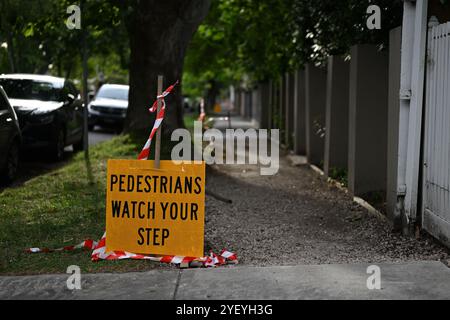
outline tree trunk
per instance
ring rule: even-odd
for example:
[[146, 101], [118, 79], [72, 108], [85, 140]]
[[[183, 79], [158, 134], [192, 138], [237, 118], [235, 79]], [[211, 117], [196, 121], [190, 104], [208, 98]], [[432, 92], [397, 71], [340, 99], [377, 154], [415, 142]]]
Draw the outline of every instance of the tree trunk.
[[12, 33], [10, 31], [7, 36], [7, 46], [8, 58], [9, 60], [11, 73], [15, 73], [17, 72], [15, 56], [15, 50]]
[[[164, 89], [177, 80], [181, 80], [185, 53], [188, 45], [194, 33], [209, 10], [210, 0], [169, 0], [163, 1], [157, 0], [137, 1], [132, 15], [130, 27], [130, 78], [129, 105], [124, 131], [129, 132], [146, 130], [150, 132], [155, 118], [155, 114], [150, 115], [148, 109], [156, 98], [157, 82], [157, 75], [164, 75]], [[172, 132], [175, 128], [183, 127], [183, 110], [181, 88], [181, 84], [166, 99], [167, 106], [165, 119], [163, 125], [163, 130], [165, 134]]]
[[217, 82], [213, 79], [209, 81], [209, 88], [206, 93], [206, 107], [205, 105], [207, 112], [213, 113], [215, 105], [217, 100], [217, 96], [219, 93], [219, 86]]

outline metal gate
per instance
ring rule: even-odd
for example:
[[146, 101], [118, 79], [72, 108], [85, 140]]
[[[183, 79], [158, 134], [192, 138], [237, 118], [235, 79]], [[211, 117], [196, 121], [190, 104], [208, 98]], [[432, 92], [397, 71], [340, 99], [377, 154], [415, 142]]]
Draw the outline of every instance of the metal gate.
[[428, 32], [428, 50], [426, 82], [425, 121], [423, 181], [423, 226], [428, 232], [448, 245], [450, 244], [450, 23], [432, 26]]

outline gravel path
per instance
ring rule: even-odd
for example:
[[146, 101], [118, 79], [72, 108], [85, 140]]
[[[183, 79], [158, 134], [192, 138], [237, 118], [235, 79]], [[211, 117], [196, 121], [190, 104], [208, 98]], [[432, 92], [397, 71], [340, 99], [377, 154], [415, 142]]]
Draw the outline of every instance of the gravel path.
[[260, 176], [258, 166], [216, 165], [208, 168], [207, 189], [233, 200], [233, 204], [226, 204], [207, 195], [206, 207], [205, 250], [226, 248], [237, 253], [241, 264], [262, 266], [273, 265], [322, 264], [337, 263], [366, 263], [399, 262], [422, 260], [440, 260], [449, 258], [449, 251], [425, 234], [418, 240], [392, 233], [388, 224], [384, 219], [371, 215], [363, 208], [352, 202], [350, 196], [327, 181], [307, 166], [293, 167], [289, 165], [286, 159], [282, 157], [279, 172], [276, 176]]

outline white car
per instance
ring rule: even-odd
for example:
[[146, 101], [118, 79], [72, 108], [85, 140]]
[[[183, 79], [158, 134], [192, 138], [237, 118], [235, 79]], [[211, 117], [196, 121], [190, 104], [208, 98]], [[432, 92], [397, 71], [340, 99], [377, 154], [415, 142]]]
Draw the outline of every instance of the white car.
[[128, 85], [108, 84], [103, 84], [95, 96], [94, 100], [90, 103], [88, 108], [89, 114], [89, 130], [93, 130], [95, 125], [115, 127], [114, 128], [121, 131], [126, 116], [128, 105], [128, 99], [129, 87]]

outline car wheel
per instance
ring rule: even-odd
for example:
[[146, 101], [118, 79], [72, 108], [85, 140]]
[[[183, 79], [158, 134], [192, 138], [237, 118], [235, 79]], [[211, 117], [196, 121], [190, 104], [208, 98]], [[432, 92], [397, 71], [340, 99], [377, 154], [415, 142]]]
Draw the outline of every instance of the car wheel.
[[18, 170], [19, 160], [19, 147], [18, 142], [14, 141], [10, 148], [8, 153], [6, 166], [5, 170], [4, 175], [5, 180], [9, 183], [13, 181], [16, 178]]
[[52, 155], [55, 160], [59, 161], [63, 159], [64, 154], [65, 142], [65, 138], [64, 133], [62, 129], [61, 129], [57, 132], [57, 136], [53, 146], [52, 147]]
[[120, 135], [123, 131], [123, 126], [121, 125], [117, 127], [114, 129], [114, 131], [115, 133]]
[[84, 140], [83, 136], [85, 135], [82, 135], [80, 140], [77, 143], [73, 144], [73, 150], [76, 152], [83, 151], [84, 149]]

